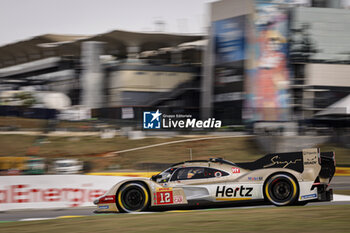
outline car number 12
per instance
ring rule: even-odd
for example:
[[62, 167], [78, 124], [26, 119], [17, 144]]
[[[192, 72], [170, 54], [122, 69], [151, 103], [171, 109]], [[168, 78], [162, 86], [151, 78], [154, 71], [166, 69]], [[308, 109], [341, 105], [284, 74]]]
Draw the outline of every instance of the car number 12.
[[157, 192], [157, 204], [172, 204], [173, 202], [173, 194], [170, 190], [169, 192]]
[[170, 193], [160, 193], [160, 197], [161, 197], [160, 203], [169, 203], [170, 201]]

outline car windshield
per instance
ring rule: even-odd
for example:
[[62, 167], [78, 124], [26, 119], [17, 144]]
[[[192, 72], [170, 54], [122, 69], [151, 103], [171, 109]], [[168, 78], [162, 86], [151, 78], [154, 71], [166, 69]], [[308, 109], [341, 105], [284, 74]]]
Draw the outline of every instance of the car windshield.
[[158, 183], [164, 183], [168, 182], [171, 176], [174, 172], [177, 169], [175, 168], [170, 168], [166, 170], [160, 173], [161, 174], [158, 174], [162, 176], [155, 181]]
[[191, 167], [189, 168], [181, 169], [178, 173], [176, 179], [177, 177], [177, 180], [193, 179], [197, 179], [204, 178], [205, 176], [204, 172], [204, 168], [200, 167], [195, 167], [191, 168]]

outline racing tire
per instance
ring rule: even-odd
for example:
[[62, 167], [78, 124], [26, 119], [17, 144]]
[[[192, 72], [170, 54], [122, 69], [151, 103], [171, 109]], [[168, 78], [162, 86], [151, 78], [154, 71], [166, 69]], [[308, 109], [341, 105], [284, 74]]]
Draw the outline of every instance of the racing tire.
[[264, 186], [264, 195], [267, 200], [271, 203], [277, 206], [282, 206], [291, 205], [295, 203], [296, 203], [299, 192], [299, 188], [297, 183], [294, 178], [287, 174], [277, 174], [272, 176], [271, 176], [267, 181]]
[[150, 200], [148, 191], [147, 190], [145, 186], [139, 183], [130, 183], [123, 185], [118, 191], [116, 197], [117, 206], [121, 213], [122, 212], [128, 212], [126, 213], [135, 212], [139, 212], [145, 210], [149, 205]]

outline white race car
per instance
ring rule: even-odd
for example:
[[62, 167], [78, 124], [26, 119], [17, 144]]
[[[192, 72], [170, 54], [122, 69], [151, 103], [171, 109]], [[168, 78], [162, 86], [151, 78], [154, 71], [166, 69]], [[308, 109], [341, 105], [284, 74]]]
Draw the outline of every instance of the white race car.
[[317, 149], [306, 149], [301, 152], [280, 153], [268, 154], [254, 162], [242, 163], [233, 163], [222, 159], [196, 160], [178, 163], [151, 178], [131, 178], [115, 184], [107, 193], [94, 201], [98, 208], [95, 212], [137, 212], [159, 207], [164, 207], [199, 206], [207, 204], [233, 204], [231, 203], [265, 200], [277, 206], [296, 205], [303, 205], [311, 201], [332, 201], [332, 190], [328, 186], [335, 172], [335, 157], [333, 152], [321, 152]]

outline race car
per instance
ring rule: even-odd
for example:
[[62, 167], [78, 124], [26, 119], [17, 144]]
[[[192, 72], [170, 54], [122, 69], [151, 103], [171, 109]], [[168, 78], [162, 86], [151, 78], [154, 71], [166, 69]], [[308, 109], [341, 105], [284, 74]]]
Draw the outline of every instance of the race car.
[[335, 172], [335, 152], [321, 152], [316, 148], [312, 149], [306, 149], [301, 152], [278, 153], [268, 154], [254, 162], [242, 163], [235, 163], [219, 158], [214, 158], [207, 160], [194, 160], [178, 163], [151, 178], [133, 178], [124, 180], [116, 184], [105, 194], [94, 201], [98, 208], [95, 212], [136, 212], [148, 210], [158, 207], [174, 208], [196, 206], [208, 204], [228, 204], [243, 202], [261, 201], [265, 200], [276, 206], [297, 205], [304, 205], [311, 201], [331, 201], [333, 197], [332, 189], [327, 188]]

